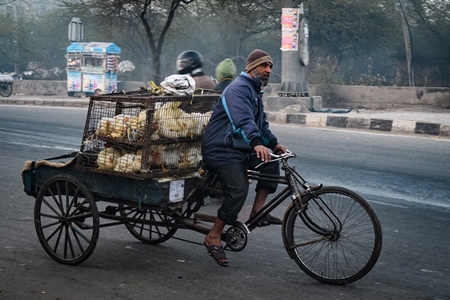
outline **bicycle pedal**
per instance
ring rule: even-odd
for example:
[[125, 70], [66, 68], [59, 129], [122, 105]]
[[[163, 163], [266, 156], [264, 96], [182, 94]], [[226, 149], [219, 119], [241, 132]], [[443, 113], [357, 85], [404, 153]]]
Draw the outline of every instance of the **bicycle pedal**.
[[266, 221], [261, 221], [263, 222], [258, 222], [257, 227], [265, 227], [267, 226], [274, 225]]

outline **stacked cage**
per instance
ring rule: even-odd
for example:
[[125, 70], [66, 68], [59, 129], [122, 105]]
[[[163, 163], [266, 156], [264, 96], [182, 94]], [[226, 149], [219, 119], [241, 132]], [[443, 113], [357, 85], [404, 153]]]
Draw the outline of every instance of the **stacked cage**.
[[180, 96], [158, 96], [144, 90], [142, 91], [95, 96], [91, 97], [87, 115], [80, 156], [77, 162], [77, 168], [91, 171], [141, 179], [171, 176], [196, 170], [201, 159], [201, 138], [212, 113], [213, 107], [218, 98], [218, 94], [211, 92], [202, 95]]

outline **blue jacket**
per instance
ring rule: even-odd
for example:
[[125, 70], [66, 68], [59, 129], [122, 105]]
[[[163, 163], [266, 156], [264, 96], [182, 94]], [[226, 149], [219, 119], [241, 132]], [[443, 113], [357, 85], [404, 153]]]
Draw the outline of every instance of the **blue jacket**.
[[[259, 83], [250, 77], [243, 71], [224, 91], [215, 105], [211, 118], [205, 130], [202, 141], [202, 156], [205, 163], [210, 166], [218, 166], [236, 162], [241, 162], [247, 159], [253, 148], [258, 145], [263, 145], [272, 149], [277, 145], [277, 140], [270, 130], [266, 117], [262, 100], [262, 91]], [[230, 119], [223, 105], [224, 99], [230, 116], [236, 128], [240, 129], [240, 133], [247, 144], [251, 146], [246, 150], [233, 148], [226, 140], [230, 130]]]

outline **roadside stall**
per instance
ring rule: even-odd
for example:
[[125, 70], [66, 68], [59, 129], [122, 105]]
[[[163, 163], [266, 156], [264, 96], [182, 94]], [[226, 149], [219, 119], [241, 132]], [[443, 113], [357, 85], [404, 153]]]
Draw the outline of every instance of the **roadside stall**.
[[90, 96], [96, 94], [110, 93], [116, 89], [117, 85], [117, 78], [118, 66], [121, 50], [118, 46], [113, 43], [106, 43], [92, 42], [88, 43], [74, 42], [67, 49], [66, 60], [67, 58], [67, 88], [69, 96]]

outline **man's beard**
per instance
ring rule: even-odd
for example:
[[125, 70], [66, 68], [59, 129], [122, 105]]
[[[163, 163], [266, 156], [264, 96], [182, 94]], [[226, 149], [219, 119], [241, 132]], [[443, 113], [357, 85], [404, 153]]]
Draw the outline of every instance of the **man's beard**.
[[264, 79], [259, 75], [258, 74], [256, 70], [257, 69], [253, 69], [251, 72], [253, 79], [257, 81], [259, 83], [264, 87], [268, 85], [269, 78], [265, 79]]

